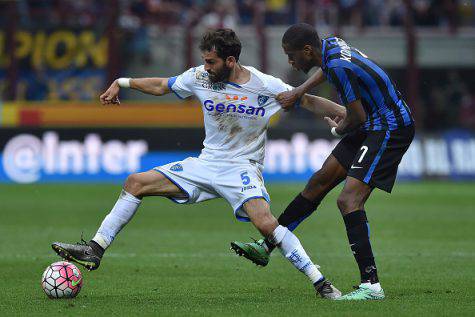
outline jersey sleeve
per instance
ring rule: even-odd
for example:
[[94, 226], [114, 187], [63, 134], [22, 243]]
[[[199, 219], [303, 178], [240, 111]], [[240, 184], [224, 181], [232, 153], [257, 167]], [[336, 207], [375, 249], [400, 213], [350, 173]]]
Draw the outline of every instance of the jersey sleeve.
[[[270, 79], [268, 82], [268, 89], [272, 95], [274, 97], [275, 97], [280, 93], [287, 91], [293, 90], [295, 88], [294, 87], [284, 82], [279, 78], [274, 77], [269, 75]], [[295, 108], [299, 108], [301, 103], [301, 99], [300, 99], [295, 102], [294, 106]]]
[[346, 105], [357, 100], [361, 98], [359, 91], [357, 80], [357, 77], [351, 69], [344, 67], [340, 67], [335, 67], [329, 68], [328, 73], [331, 81], [335, 87], [340, 97], [342, 104]]
[[194, 94], [193, 90], [193, 86], [195, 82], [196, 74], [196, 68], [191, 68], [186, 71], [180, 75], [168, 78], [168, 88], [176, 94], [180, 99], [184, 99]]

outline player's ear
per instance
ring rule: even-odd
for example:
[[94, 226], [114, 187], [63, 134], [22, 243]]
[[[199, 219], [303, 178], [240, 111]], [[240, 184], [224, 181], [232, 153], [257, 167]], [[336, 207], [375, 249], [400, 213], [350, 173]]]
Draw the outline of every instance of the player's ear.
[[236, 61], [235, 57], [231, 56], [228, 56], [225, 61], [226, 66], [229, 68], [231, 68], [235, 66], [236, 62]]
[[305, 45], [303, 48], [304, 55], [308, 56], [312, 55], [313, 49], [311, 45]]

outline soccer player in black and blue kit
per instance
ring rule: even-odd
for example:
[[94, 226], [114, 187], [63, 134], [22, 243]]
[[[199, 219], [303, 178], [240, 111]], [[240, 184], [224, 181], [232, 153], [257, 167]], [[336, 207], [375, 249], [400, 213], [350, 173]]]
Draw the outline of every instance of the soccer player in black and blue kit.
[[[305, 188], [289, 205], [278, 219], [279, 224], [293, 230], [316, 209], [327, 193], [345, 179], [345, 184], [337, 200], [338, 207], [343, 217], [350, 246], [360, 271], [361, 283], [356, 290], [339, 298], [343, 300], [358, 300], [383, 299], [385, 295], [379, 281], [375, 262], [370, 242], [368, 221], [365, 210], [365, 203], [375, 187], [391, 193], [396, 177], [398, 165], [414, 137], [414, 121], [409, 108], [394, 84], [384, 70], [360, 51], [350, 46], [340, 38], [332, 37], [320, 40], [317, 31], [309, 24], [297, 24], [290, 27], [283, 36], [282, 45], [290, 63], [293, 67], [306, 73], [315, 66], [320, 67], [305, 83], [290, 92], [282, 93], [279, 97], [282, 106], [287, 109], [293, 107], [300, 98], [313, 87], [327, 80], [335, 87], [342, 103], [346, 107], [347, 113], [345, 118], [325, 118], [331, 128], [332, 134], [342, 138], [321, 168], [310, 179]], [[232, 242], [231, 246], [238, 253], [260, 265], [266, 265], [274, 246], [265, 239], [251, 243]]]

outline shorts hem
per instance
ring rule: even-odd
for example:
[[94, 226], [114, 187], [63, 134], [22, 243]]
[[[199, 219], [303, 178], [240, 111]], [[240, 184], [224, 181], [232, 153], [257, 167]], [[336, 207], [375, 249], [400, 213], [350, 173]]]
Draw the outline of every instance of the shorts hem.
[[389, 188], [386, 186], [381, 185], [375, 182], [371, 179], [367, 181], [364, 181], [361, 176], [355, 175], [347, 174], [347, 177], [351, 177], [356, 179], [366, 184], [372, 188], [377, 188], [381, 190], [390, 194], [392, 190], [392, 186], [391, 188]]
[[348, 172], [349, 168], [346, 167], [348, 166], [345, 166], [341, 160], [342, 159], [339, 159], [337, 155], [336, 156], [333, 150], [331, 153], [331, 155], [333, 155], [339, 164]]
[[158, 168], [153, 168], [153, 170], [163, 175], [164, 176], [181, 190], [185, 193], [186, 193], [188, 197], [187, 197], [185, 201], [180, 201], [172, 197], [166, 197], [175, 203], [180, 204], [185, 204], [189, 203], [190, 199], [190, 193], [189, 193], [173, 179], [172, 178], [170, 175], [168, 175], [163, 171]]
[[237, 213], [241, 208], [242, 210], [243, 205], [250, 200], [260, 198], [264, 199], [268, 203], [270, 203], [270, 198], [263, 195], [261, 196], [255, 196], [247, 198], [239, 205], [239, 207], [234, 210], [234, 214], [237, 220], [244, 222], [250, 222], [250, 221], [249, 217], [244, 217], [237, 214]]

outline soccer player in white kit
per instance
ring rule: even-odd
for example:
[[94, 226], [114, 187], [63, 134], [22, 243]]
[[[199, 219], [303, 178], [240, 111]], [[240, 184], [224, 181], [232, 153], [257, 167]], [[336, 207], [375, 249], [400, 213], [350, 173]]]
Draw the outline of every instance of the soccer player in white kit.
[[[117, 234], [133, 217], [143, 198], [147, 196], [165, 196], [178, 203], [190, 204], [221, 197], [230, 204], [239, 220], [252, 222], [262, 235], [272, 241], [292, 264], [309, 278], [318, 294], [325, 298], [334, 299], [342, 295], [322, 274], [306, 253], [297, 237], [285, 227], [280, 226], [270, 211], [269, 198], [262, 175], [267, 127], [271, 116], [281, 109], [275, 98], [279, 93], [293, 89], [277, 78], [262, 73], [252, 67], [238, 64], [241, 44], [234, 31], [227, 29], [219, 29], [205, 33], [199, 45], [203, 55], [204, 65], [192, 68], [178, 76], [167, 78], [119, 78], [100, 97], [102, 104], [119, 104], [118, 94], [121, 87], [133, 88], [149, 94], [162, 95], [173, 92], [182, 99], [193, 95], [198, 98], [202, 106], [206, 136], [203, 143], [204, 147], [199, 157], [189, 157], [184, 160], [157, 167], [146, 172], [131, 174], [126, 180], [121, 194], [113, 208], [103, 221], [95, 236], [90, 241], [79, 244], [53, 243], [52, 247], [62, 257], [80, 264], [91, 270], [98, 268], [104, 252], [111, 244]], [[323, 98], [306, 95], [302, 100], [302, 105], [315, 112], [322, 112], [328, 115], [345, 115], [344, 108]]]

